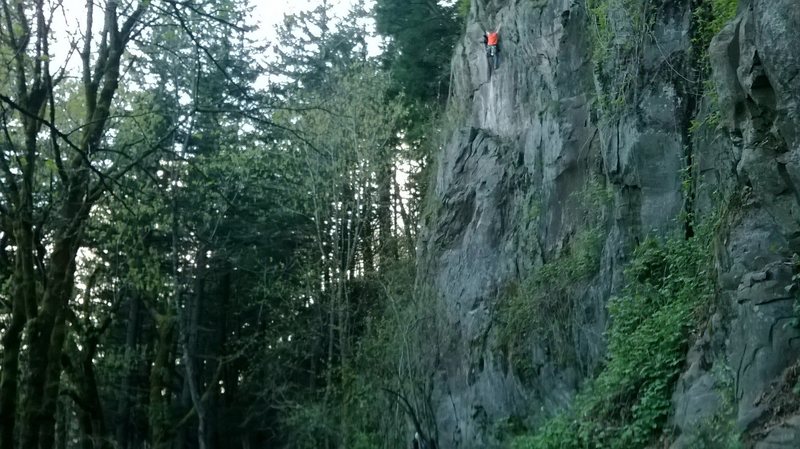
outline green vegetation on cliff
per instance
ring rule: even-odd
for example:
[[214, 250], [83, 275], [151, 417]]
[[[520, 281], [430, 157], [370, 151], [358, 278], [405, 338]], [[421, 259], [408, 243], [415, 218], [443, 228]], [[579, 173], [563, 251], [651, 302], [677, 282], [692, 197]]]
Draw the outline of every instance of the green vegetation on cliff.
[[626, 271], [628, 282], [623, 294], [609, 302], [611, 325], [607, 333], [609, 345], [606, 363], [598, 376], [587, 384], [575, 399], [573, 407], [546, 424], [533, 435], [517, 437], [511, 444], [512, 449], [625, 449], [644, 448], [656, 438], [669, 413], [672, 387], [682, 367], [690, 332], [695, 329], [712, 297], [713, 285], [710, 258], [711, 241], [708, 233], [686, 240], [674, 238], [662, 243], [650, 238], [638, 247]]
[[[712, 39], [736, 14], [738, 7], [739, 0], [714, 0], [710, 1], [699, 2], [692, 14], [694, 34], [693, 42], [702, 54], [707, 54], [708, 47]], [[708, 69], [706, 61], [704, 69]]]
[[[576, 209], [578, 229], [554, 257], [537, 267], [520, 281], [509, 286], [498, 307], [497, 325], [502, 348], [507, 354], [516, 374], [523, 379], [528, 379], [533, 375], [528, 350], [534, 340], [543, 341], [545, 346], [562, 365], [574, 362], [575, 335], [580, 324], [578, 317], [580, 294], [584, 282], [598, 272], [606, 223], [603, 212], [611, 205], [613, 193], [606, 184], [595, 179], [569, 197]], [[541, 218], [541, 205], [531, 199], [525, 210], [523, 220], [529, 221], [535, 230]]]

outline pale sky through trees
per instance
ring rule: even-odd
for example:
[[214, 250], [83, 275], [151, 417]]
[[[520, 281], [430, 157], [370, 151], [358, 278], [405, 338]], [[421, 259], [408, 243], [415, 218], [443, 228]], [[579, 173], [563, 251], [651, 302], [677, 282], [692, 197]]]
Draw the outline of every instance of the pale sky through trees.
[[[260, 33], [267, 39], [274, 40], [276, 36], [274, 30], [275, 26], [281, 22], [285, 14], [291, 14], [306, 9], [311, 9], [321, 2], [320, 0], [257, 0], [250, 2], [255, 6], [254, 13], [254, 18], [260, 25]], [[328, 0], [333, 6], [332, 10], [335, 15], [340, 16], [345, 15], [354, 2], [351, 0]]]
[[[281, 23], [285, 15], [311, 9], [320, 4], [322, 0], [249, 0], [253, 8], [250, 23], [259, 27], [253, 32], [252, 37], [260, 43], [278, 44], [278, 39], [275, 27]], [[63, 0], [63, 11], [56, 11], [53, 25], [55, 38], [51, 44], [51, 53], [57, 63], [56, 67], [60, 67], [69, 53], [70, 42], [76, 39], [84, 28], [86, 0]], [[354, 0], [329, 0], [332, 16], [344, 17], [355, 2]], [[69, 63], [70, 68], [74, 70], [80, 67], [79, 59], [77, 54], [72, 54]], [[378, 44], [376, 40], [369, 51], [376, 55], [378, 51]], [[100, 0], [95, 4], [99, 4], [104, 8], [105, 1]], [[269, 58], [272, 52], [268, 51], [262, 58]], [[371, 7], [372, 1], [367, 1], [367, 6]]]

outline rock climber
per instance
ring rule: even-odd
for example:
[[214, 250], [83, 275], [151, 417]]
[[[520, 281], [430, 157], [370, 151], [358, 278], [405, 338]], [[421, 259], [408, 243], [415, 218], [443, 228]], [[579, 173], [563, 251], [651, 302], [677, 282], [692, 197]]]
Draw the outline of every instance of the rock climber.
[[499, 58], [498, 54], [499, 50], [499, 27], [494, 31], [485, 31], [484, 34], [483, 40], [486, 47], [487, 58], [489, 62], [490, 69], [497, 69], [498, 67]]

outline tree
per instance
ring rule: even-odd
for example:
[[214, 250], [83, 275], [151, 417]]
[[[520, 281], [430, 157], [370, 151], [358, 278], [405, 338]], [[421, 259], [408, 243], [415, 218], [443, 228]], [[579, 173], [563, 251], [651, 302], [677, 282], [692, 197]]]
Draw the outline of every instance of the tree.
[[[365, 414], [364, 394], [384, 394], [364, 387], [357, 372], [366, 366], [357, 353], [387, 304], [382, 283], [390, 268], [412, 256], [414, 212], [397, 178], [406, 161], [401, 151], [408, 107], [386, 71], [367, 56], [363, 7], [342, 20], [319, 8], [286, 21], [298, 45], [280, 48], [283, 65], [274, 72], [288, 81], [265, 92], [254, 87], [262, 71], [252, 56], [261, 49], [249, 40], [245, 0], [153, 1], [110, 0], [101, 6], [91, 1], [72, 44], [80, 65], [78, 78], [53, 66], [51, 23], [62, 14], [59, 1], [0, 2], [0, 110], [0, 278], [0, 394], [0, 448], [182, 448], [288, 446], [306, 437], [310, 445], [348, 447], [377, 439], [376, 423]], [[319, 416], [318, 435], [294, 418]], [[382, 398], [397, 407], [398, 399]]]
[[[98, 178], [95, 163], [103, 157], [104, 137], [112, 103], [119, 84], [122, 56], [133, 35], [140, 32], [141, 20], [149, 6], [145, 1], [119, 11], [117, 2], [110, 1], [104, 13], [100, 44], [94, 47], [94, 4], [87, 2], [86, 37], [80, 50], [82, 63], [83, 123], [76, 140], [56, 127], [55, 88], [64, 76], [51, 73], [49, 47], [50, 26], [56, 9], [40, 0], [30, 5], [2, 3], [2, 55], [8, 68], [7, 79], [15, 79], [11, 92], [1, 94], [5, 149], [1, 155], [4, 232], [13, 238], [15, 266], [12, 276], [11, 322], [3, 336], [2, 378], [0, 382], [0, 448], [13, 448], [17, 414], [21, 417], [19, 431], [21, 448], [52, 447], [53, 441], [67, 306], [73, 291], [76, 255], [81, 243], [83, 229], [92, 207], [106, 190], [106, 183], [126, 171], [125, 163], [115, 164]], [[17, 391], [22, 333], [26, 329], [27, 366], [22, 395]], [[56, 169], [46, 174], [46, 161], [51, 161]], [[38, 138], [43, 129], [50, 135], [48, 141]], [[24, 400], [18, 413], [17, 401], [20, 397]]]
[[[380, 170], [391, 157], [387, 152], [396, 123], [403, 116], [402, 104], [387, 97], [389, 80], [374, 64], [362, 63], [331, 71], [324, 88], [295, 94], [296, 101], [317, 106], [299, 111], [286, 110], [278, 116], [287, 126], [292, 122], [302, 138], [290, 139], [280, 144], [296, 171], [288, 175], [298, 181], [298, 190], [305, 196], [304, 215], [311, 217], [313, 252], [309, 252], [304, 269], [310, 272], [304, 287], [290, 296], [307, 298], [301, 302], [287, 303], [291, 314], [303, 313], [306, 328], [280, 325], [279, 333], [271, 337], [276, 350], [283, 352], [292, 347], [309, 345], [314, 349], [308, 353], [288, 351], [301, 357], [292, 361], [283, 356], [282, 366], [309, 366], [312, 389], [291, 398], [281, 407], [294, 409], [296, 403], [330, 412], [331, 425], [319, 430], [308, 444], [320, 445], [345, 444], [348, 438], [346, 403], [342, 402], [339, 388], [352, 356], [354, 340], [358, 334], [370, 293], [358, 291], [356, 287], [366, 275], [389, 261], [377, 259], [374, 247], [380, 247], [380, 241], [394, 239], [394, 229], [386, 229], [387, 236], [377, 233], [376, 218], [379, 210], [377, 192], [381, 174]], [[296, 432], [294, 440], [304, 441]], [[292, 413], [283, 424], [292, 422]], [[285, 386], [294, 389], [292, 381]], [[293, 337], [291, 344], [284, 342]]]
[[[76, 257], [86, 247], [88, 224], [107, 215], [96, 208], [109, 198], [119, 199], [118, 205], [128, 206], [118, 195], [133, 173], [148, 175], [139, 169], [159, 160], [158, 155], [171, 149], [168, 144], [195, 111], [172, 115], [168, 126], [152, 127], [153, 134], [138, 133], [136, 139], [119, 133], [125, 124], [140, 128], [146, 114], [130, 114], [118, 97], [125, 69], [148, 70], [140, 57], [147, 49], [139, 44], [161, 29], [176, 29], [187, 36], [196, 53], [215, 66], [219, 63], [205, 35], [192, 30], [200, 20], [215, 25], [203, 28], [226, 37], [225, 28], [238, 28], [224, 6], [210, 1], [190, 3], [110, 0], [103, 8], [88, 0], [82, 31], [72, 44], [81, 61], [81, 84], [75, 90], [64, 69], [54, 72], [51, 66], [51, 29], [54, 18], [60, 13], [60, 2], [37, 0], [29, 3], [1, 1], [0, 53], [6, 77], [0, 97], [3, 132], [3, 150], [0, 156], [2, 235], [12, 246], [5, 265], [10, 273], [10, 287], [4, 300], [10, 316], [2, 334], [3, 359], [0, 386], [0, 447], [51, 448], [54, 443], [64, 355], [78, 358], [66, 364], [78, 398], [88, 399], [90, 403], [80, 404], [87, 441], [101, 441], [91, 435], [105, 432], [101, 405], [93, 384], [95, 357], [107, 324], [94, 324], [105, 312], [95, 308], [91, 285], [76, 288], [76, 280], [85, 276], [89, 260]], [[164, 345], [158, 357], [169, 363], [170, 325], [159, 329]], [[239, 74], [230, 70], [225, 86], [235, 85]], [[76, 293], [84, 292], [83, 309], [77, 311]], [[76, 346], [69, 332], [75, 331], [82, 344]], [[96, 280], [98, 285], [107, 286], [107, 280]], [[161, 397], [161, 390], [156, 389], [153, 398]], [[79, 98], [63, 104], [63, 98]], [[105, 275], [102, 269], [95, 276]]]
[[461, 31], [462, 19], [458, 2], [445, 3], [434, 0], [426, 0], [411, 2], [400, 0], [377, 0], [375, 6], [375, 15], [378, 32], [391, 38], [389, 45], [385, 52], [391, 72], [398, 85], [412, 100], [433, 101], [443, 105], [446, 100], [449, 87], [449, 64], [455, 42]]
[[[272, 47], [276, 57], [274, 63], [270, 64], [270, 73], [276, 75], [280, 80], [272, 87], [284, 94], [290, 94], [289, 90], [308, 89], [320, 92], [327, 87], [331, 86], [330, 77], [335, 71], [367, 59], [367, 40], [372, 33], [361, 24], [368, 14], [362, 2], [357, 3], [346, 17], [338, 18], [332, 15], [330, 1], [321, 0], [315, 8], [298, 12], [297, 14], [285, 16], [283, 23], [276, 30], [280, 40]], [[299, 99], [292, 97], [292, 102]]]

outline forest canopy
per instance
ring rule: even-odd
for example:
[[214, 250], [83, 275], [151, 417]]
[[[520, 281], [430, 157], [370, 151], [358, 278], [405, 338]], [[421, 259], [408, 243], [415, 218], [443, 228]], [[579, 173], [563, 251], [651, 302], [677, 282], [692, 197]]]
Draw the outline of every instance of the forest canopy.
[[[430, 427], [431, 361], [409, 357], [435, 337], [435, 314], [421, 306], [425, 294], [414, 287], [414, 252], [433, 152], [437, 147], [449, 55], [462, 26], [456, 5], [431, 2], [410, 6], [399, 0], [379, 0], [374, 6], [355, 1], [348, 15], [333, 15], [331, 2], [323, 0], [284, 18], [277, 31], [282, 41], [266, 45], [253, 38], [253, 5], [246, 0], [88, 0], [83, 8], [68, 10], [57, 0], [0, 0], [0, 354], [0, 449], [107, 448], [394, 447]], [[56, 29], [69, 13], [76, 29]], [[368, 50], [369, 41], [385, 43], [377, 56]], [[433, 44], [428, 49], [412, 42], [420, 37]], [[424, 19], [433, 10], [436, 24]]]

